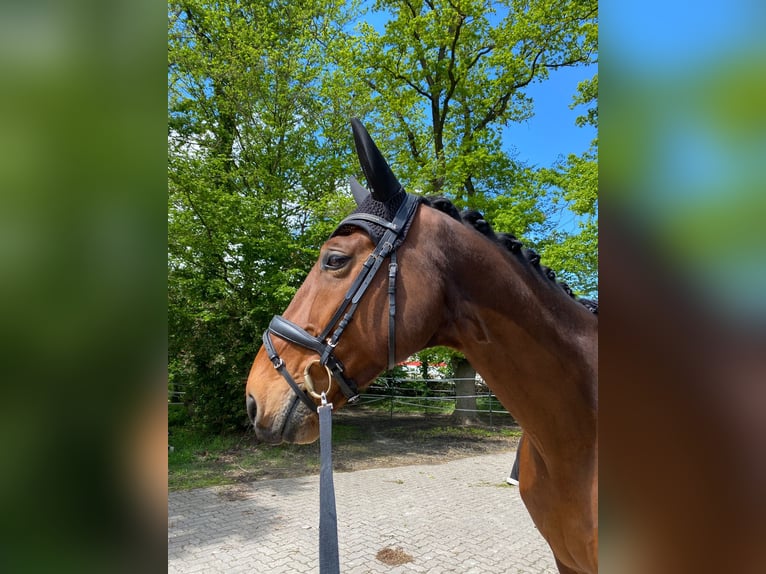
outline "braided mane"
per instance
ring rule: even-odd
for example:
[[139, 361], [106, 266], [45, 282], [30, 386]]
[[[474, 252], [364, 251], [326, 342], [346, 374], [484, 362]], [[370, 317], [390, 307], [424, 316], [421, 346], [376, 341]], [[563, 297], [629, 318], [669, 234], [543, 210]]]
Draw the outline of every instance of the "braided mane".
[[461, 223], [477, 231], [515, 256], [523, 257], [530, 263], [533, 268], [538, 270], [545, 275], [548, 279], [556, 284], [567, 294], [585, 307], [594, 314], [598, 315], [598, 301], [585, 298], [576, 297], [566, 282], [556, 280], [556, 274], [552, 269], [540, 263], [540, 257], [533, 249], [524, 247], [522, 243], [512, 233], [496, 233], [480, 212], [473, 210], [464, 210], [460, 213], [450, 200], [441, 196], [421, 198], [424, 204], [446, 214]]

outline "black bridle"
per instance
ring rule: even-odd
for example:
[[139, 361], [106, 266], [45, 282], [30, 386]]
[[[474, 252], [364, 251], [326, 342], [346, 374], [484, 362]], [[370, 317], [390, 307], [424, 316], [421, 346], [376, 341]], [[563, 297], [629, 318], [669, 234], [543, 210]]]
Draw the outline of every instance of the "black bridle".
[[304, 329], [281, 316], [274, 316], [263, 336], [263, 344], [273, 365], [295, 392], [300, 400], [313, 411], [317, 411], [317, 405], [311, 394], [316, 395], [312, 388], [309, 392], [299, 386], [288, 371], [284, 362], [275, 349], [271, 335], [316, 352], [320, 357], [318, 361], [332, 376], [350, 404], [359, 399], [358, 384], [345, 374], [342, 362], [335, 356], [334, 352], [341, 336], [351, 320], [360, 301], [385, 259], [390, 257], [388, 278], [389, 314], [388, 370], [395, 366], [396, 277], [398, 269], [396, 249], [402, 242], [419, 202], [419, 197], [406, 194], [404, 200], [391, 221], [369, 213], [355, 213], [343, 220], [337, 227], [358, 225], [364, 228], [371, 223], [382, 227], [386, 230], [379, 240], [326, 327], [318, 336], [313, 336]]

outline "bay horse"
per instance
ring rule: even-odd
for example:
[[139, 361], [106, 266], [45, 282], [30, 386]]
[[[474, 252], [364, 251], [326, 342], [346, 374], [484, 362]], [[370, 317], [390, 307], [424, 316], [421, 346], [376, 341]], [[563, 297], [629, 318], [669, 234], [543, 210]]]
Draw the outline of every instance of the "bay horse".
[[[351, 119], [357, 154], [370, 190], [351, 180], [358, 209], [341, 223], [321, 249], [319, 258], [283, 315], [272, 318], [246, 383], [246, 407], [258, 438], [269, 443], [311, 443], [318, 438], [317, 404], [322, 396], [337, 409], [358, 397], [380, 372], [423, 348], [442, 344], [461, 351], [524, 430], [526, 439], [520, 445], [520, 494], [536, 526], [551, 547], [559, 572], [596, 574], [598, 567], [597, 316], [572, 296], [539, 261], [539, 257], [512, 236], [494, 233], [477, 212], [460, 213], [445, 199], [428, 200], [405, 192], [361, 122]], [[387, 262], [387, 272], [377, 272]]]

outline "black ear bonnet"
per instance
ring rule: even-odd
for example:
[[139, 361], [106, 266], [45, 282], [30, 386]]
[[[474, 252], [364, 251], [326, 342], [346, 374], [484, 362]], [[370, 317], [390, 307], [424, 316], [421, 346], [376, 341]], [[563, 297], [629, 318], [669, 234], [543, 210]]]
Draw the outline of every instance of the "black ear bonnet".
[[[396, 224], [397, 229], [393, 230], [396, 235], [391, 249], [395, 250], [402, 243], [411, 224], [414, 212], [421, 199], [408, 195], [393, 173], [389, 165], [363, 125], [357, 118], [351, 118], [351, 124], [356, 152], [363, 172], [367, 180], [368, 190], [364, 189], [353, 177], [350, 182], [353, 195], [358, 208], [348, 217], [342, 221], [332, 235], [337, 235], [351, 227], [362, 228], [377, 247], [387, 230], [385, 226], [375, 222], [375, 217]], [[396, 217], [400, 209], [406, 204], [399, 218]]]

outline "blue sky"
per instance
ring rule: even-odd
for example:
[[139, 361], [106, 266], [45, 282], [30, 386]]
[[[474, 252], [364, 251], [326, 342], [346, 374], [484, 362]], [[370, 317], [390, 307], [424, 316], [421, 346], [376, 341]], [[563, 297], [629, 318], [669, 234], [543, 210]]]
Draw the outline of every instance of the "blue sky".
[[503, 137], [505, 145], [519, 153], [517, 158], [531, 165], [542, 167], [549, 167], [560, 157], [571, 153], [580, 154], [588, 149], [592, 140], [596, 137], [596, 130], [590, 126], [580, 127], [575, 125], [576, 116], [585, 115], [585, 106], [578, 106], [573, 110], [569, 109], [579, 82], [593, 77], [597, 70], [597, 65], [587, 67], [565, 68], [552, 71], [547, 81], [527, 87], [526, 92], [534, 101], [534, 117], [522, 123], [513, 124], [504, 130]]

